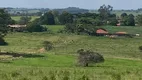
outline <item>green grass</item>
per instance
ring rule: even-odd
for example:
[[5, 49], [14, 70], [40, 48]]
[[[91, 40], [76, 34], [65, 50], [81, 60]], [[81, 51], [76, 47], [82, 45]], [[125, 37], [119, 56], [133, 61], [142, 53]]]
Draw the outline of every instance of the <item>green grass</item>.
[[120, 32], [118, 31], [122, 32], [126, 32], [130, 34], [142, 34], [142, 27], [140, 26], [105, 26], [101, 27], [104, 28], [109, 32], [111, 33]]
[[[12, 16], [11, 18], [16, 21], [19, 21], [21, 17], [22, 16]], [[36, 19], [41, 17], [38, 16], [31, 16], [31, 21], [35, 20]]]
[[0, 78], [4, 80], [18, 80], [20, 79], [25, 80], [25, 79], [22, 78], [26, 78], [26, 80], [41, 80], [46, 77], [49, 80], [55, 80], [54, 77], [57, 80], [87, 80], [83, 78], [87, 78], [90, 80], [121, 80], [119, 79], [126, 80], [141, 80], [142, 76], [142, 61], [134, 60], [118, 59], [106, 58], [106, 61], [103, 63], [98, 64], [93, 67], [85, 67], [87, 68], [79, 67], [75, 66], [75, 64], [74, 60], [75, 56], [59, 55], [48, 54], [45, 58], [28, 58], [16, 60], [11, 63], [0, 63]]
[[[0, 50], [6, 52], [14, 52], [29, 53], [41, 55], [45, 56], [43, 57], [33, 57], [29, 58], [24, 57], [14, 58], [4, 56], [0, 57], [0, 60], [4, 58], [4, 61], [0, 61], [0, 79], [5, 80], [141, 80], [142, 78], [142, 52], [139, 51], [138, 47], [142, 45], [142, 40], [141, 42], [142, 37], [126, 38], [121, 38], [111, 39], [107, 37], [99, 37], [83, 35], [67, 34], [61, 34], [56, 32], [64, 27], [60, 25], [52, 26], [46, 26], [55, 33], [53, 34], [48, 34], [48, 32], [36, 33], [9, 33], [5, 38], [6, 42], [10, 43], [9, 44], [8, 46], [0, 46]], [[77, 59], [78, 55], [76, 53], [77, 50], [82, 48], [85, 49], [90, 49], [99, 53], [103, 55], [105, 59], [104, 63], [95, 64], [91, 64], [91, 66], [89, 67], [81, 67], [77, 66]], [[141, 32], [141, 27], [111, 27], [105, 26], [106, 29], [111, 32], [114, 32], [118, 30], [127, 30], [127, 31], [132, 33]], [[54, 49], [50, 51], [40, 52], [39, 50], [43, 47], [42, 43], [47, 40], [50, 41], [54, 44]]]
[[51, 31], [54, 33], [56, 33], [60, 30], [64, 28], [64, 25], [43, 25], [45, 26]]

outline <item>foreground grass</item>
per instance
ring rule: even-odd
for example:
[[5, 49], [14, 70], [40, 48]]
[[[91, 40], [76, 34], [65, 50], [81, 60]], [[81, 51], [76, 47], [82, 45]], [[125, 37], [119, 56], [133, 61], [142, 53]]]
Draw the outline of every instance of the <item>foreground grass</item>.
[[[97, 37], [81, 35], [67, 34], [49, 34], [45, 32], [43, 33], [14, 33], [8, 34], [5, 38], [5, 40], [10, 44], [7, 46], [0, 46], [0, 50], [4, 52], [14, 52], [27, 53], [31, 53], [41, 55], [45, 57], [32, 57], [28, 58], [24, 57], [15, 58], [7, 57], [9, 59], [4, 59], [6, 57], [5, 56], [0, 57], [1, 60], [1, 57], [5, 61], [0, 61], [0, 79], [5, 80], [141, 80], [142, 78], [142, 54], [138, 49], [138, 47], [142, 44], [141, 40], [142, 38], [141, 37], [137, 38], [123, 38], [111, 39], [107, 37]], [[101, 53], [105, 57], [105, 61], [104, 63], [96, 64], [91, 64], [90, 66], [92, 67], [81, 67], [77, 66], [77, 56], [76, 51], [81, 48], [86, 49], [90, 49], [97, 52]], [[54, 49], [50, 51], [45, 52], [47, 51], [41, 52], [39, 50], [44, 47], [42, 46], [42, 42], [47, 40], [50, 41], [54, 44]]]
[[43, 58], [30, 58], [22, 59], [11, 61], [11, 63], [0, 63], [0, 78], [4, 80], [44, 80], [141, 80], [142, 78], [142, 61], [132, 60], [120, 59], [116, 59], [106, 58], [106, 59], [105, 63], [101, 63], [91, 67], [86, 67], [86, 68], [75, 66], [75, 62], [74, 60], [75, 56], [60, 55], [46, 54], [47, 56]]

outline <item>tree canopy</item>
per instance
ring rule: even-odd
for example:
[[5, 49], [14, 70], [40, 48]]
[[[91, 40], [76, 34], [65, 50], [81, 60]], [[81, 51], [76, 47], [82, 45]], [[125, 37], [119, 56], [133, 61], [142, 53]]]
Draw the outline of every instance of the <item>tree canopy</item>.
[[13, 21], [10, 16], [4, 9], [0, 9], [0, 38], [3, 38], [7, 33], [8, 29], [7, 25], [10, 24], [12, 24], [12, 20]]

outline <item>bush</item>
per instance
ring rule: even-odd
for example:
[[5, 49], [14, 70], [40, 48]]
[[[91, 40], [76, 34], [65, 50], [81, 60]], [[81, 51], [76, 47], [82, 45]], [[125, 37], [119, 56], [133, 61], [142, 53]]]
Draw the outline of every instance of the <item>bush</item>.
[[44, 49], [48, 51], [52, 49], [53, 49], [53, 44], [49, 41], [44, 41], [43, 43]]
[[0, 45], [7, 45], [7, 44], [3, 38], [0, 38]]
[[32, 32], [40, 32], [47, 31], [47, 28], [44, 27], [38, 24], [30, 24], [29, 26], [28, 24], [27, 31]]
[[139, 46], [139, 50], [142, 51], [142, 46]]
[[84, 49], [81, 49], [76, 52], [79, 53], [78, 62], [79, 65], [84, 67], [88, 67], [89, 65], [89, 63], [97, 63], [104, 62], [104, 60], [103, 56], [98, 53], [88, 50], [85, 51]]

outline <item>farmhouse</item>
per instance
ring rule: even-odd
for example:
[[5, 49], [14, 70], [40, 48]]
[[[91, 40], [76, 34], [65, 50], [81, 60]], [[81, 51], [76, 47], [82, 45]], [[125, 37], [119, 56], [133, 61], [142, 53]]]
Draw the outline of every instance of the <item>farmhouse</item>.
[[108, 34], [107, 30], [102, 28], [100, 28], [96, 30], [96, 35], [99, 36], [103, 36]]
[[8, 25], [8, 26], [11, 30], [12, 31], [23, 32], [26, 28], [28, 26], [24, 25]]

